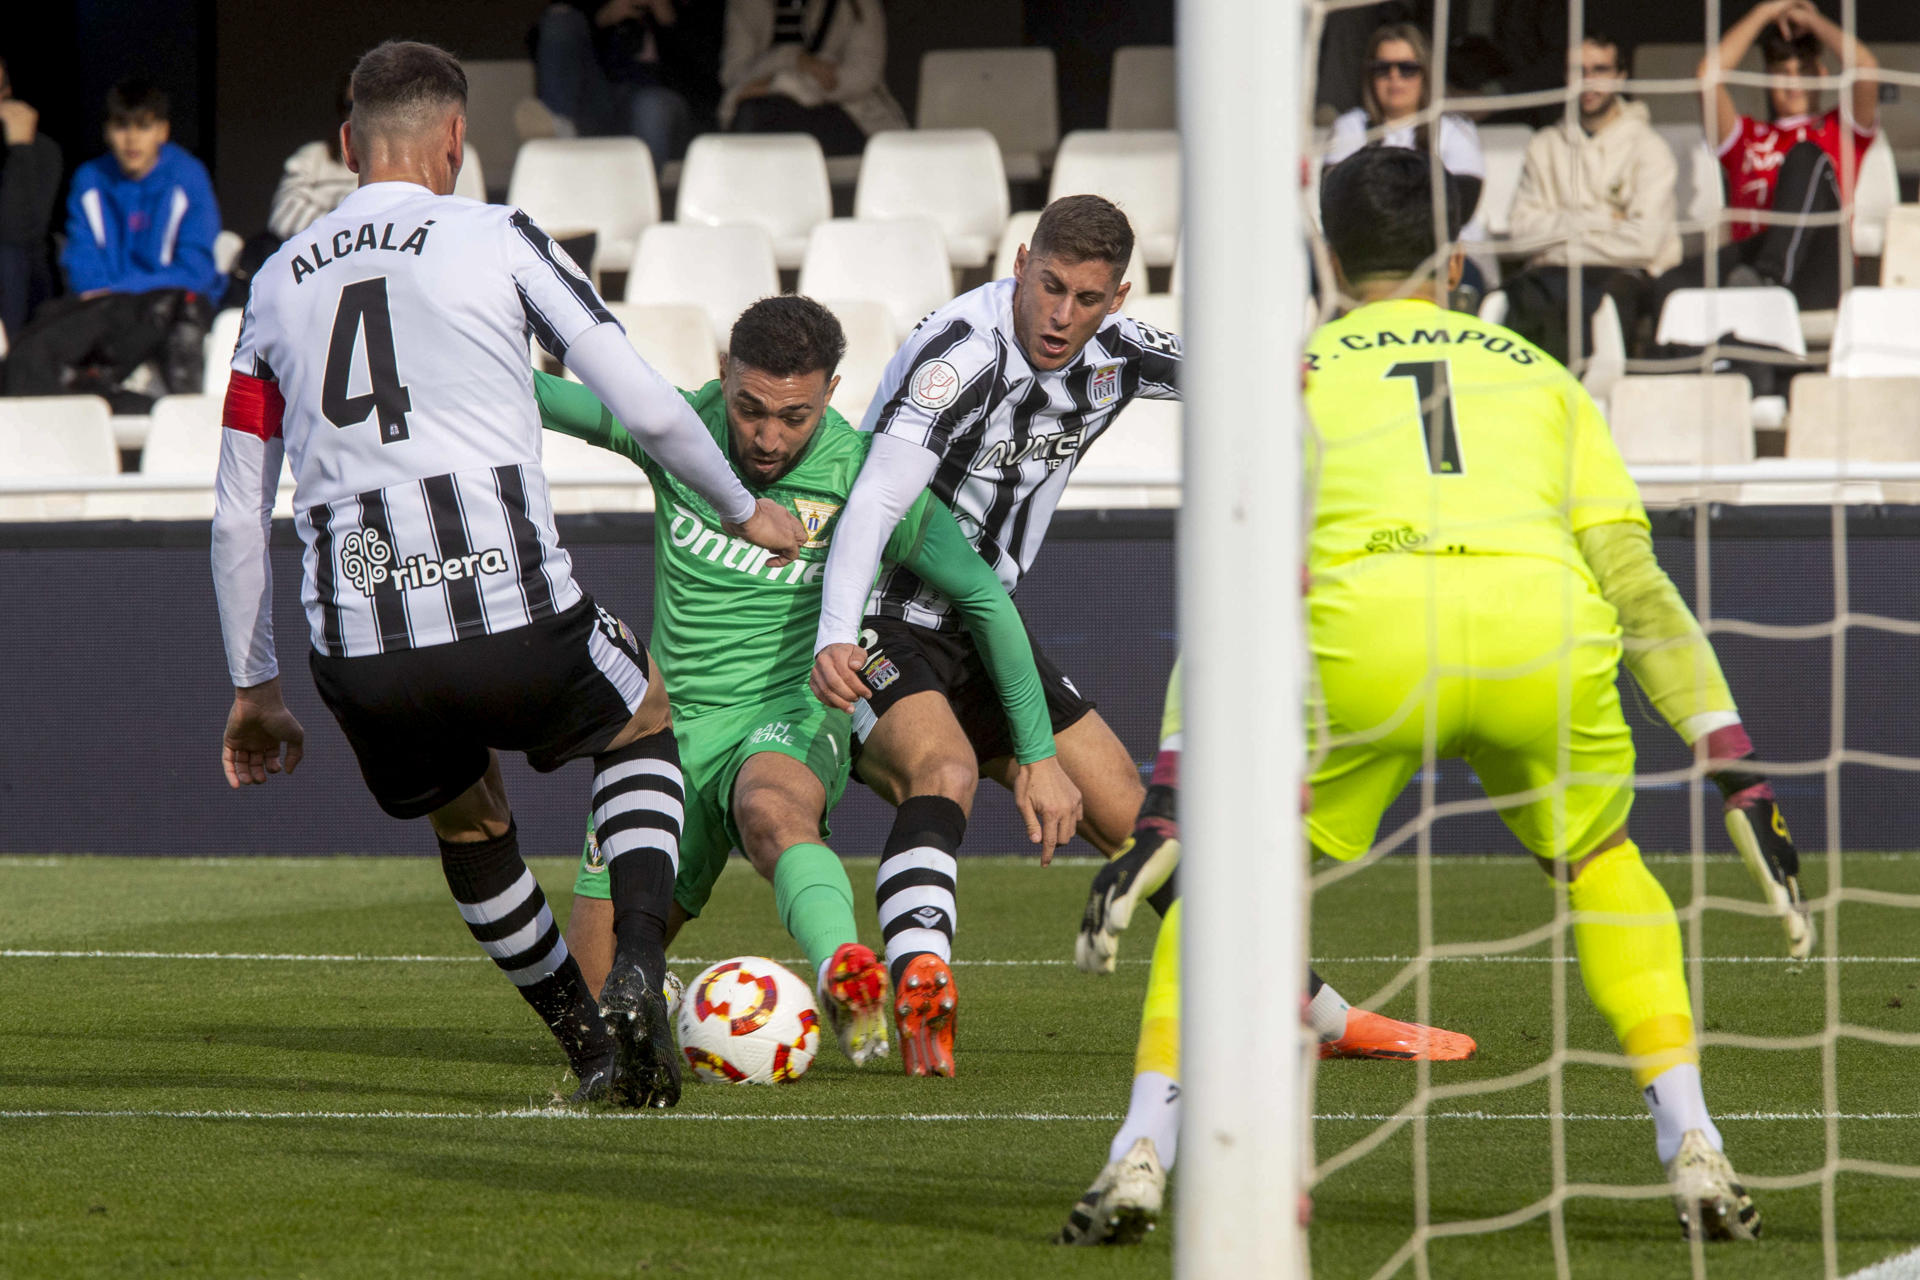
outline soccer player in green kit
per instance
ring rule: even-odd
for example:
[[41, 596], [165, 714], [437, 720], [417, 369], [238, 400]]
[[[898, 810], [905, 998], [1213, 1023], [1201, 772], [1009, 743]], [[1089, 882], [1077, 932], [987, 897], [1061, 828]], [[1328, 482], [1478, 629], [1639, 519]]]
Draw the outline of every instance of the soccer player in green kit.
[[[858, 1064], [886, 1054], [886, 971], [872, 950], [857, 941], [850, 883], [837, 856], [820, 841], [850, 773], [850, 715], [821, 704], [807, 688], [826, 557], [836, 519], [871, 440], [827, 407], [846, 340], [833, 314], [808, 298], [766, 297], [744, 311], [732, 330], [723, 378], [685, 395], [751, 491], [792, 506], [811, 536], [790, 564], [726, 535], [706, 502], [653, 463], [587, 388], [540, 374], [535, 388], [544, 426], [629, 456], [648, 473], [656, 496], [655, 620], [649, 646], [667, 681], [684, 782], [682, 795], [645, 773], [612, 781], [595, 795], [567, 938], [590, 986], [597, 986], [611, 961], [616, 927], [605, 866], [631, 848], [664, 848], [678, 856], [668, 936], [701, 910], [735, 846], [773, 883], [781, 920], [809, 957], [821, 1006], [849, 1058]], [[1045, 698], [1022, 622], [994, 573], [965, 540], [948, 509], [925, 493], [893, 532], [885, 554], [951, 597], [963, 609], [1006, 710], [1020, 768], [1015, 794], [1032, 838], [1047, 850], [1070, 839], [1081, 816], [1080, 795], [1056, 760]]]

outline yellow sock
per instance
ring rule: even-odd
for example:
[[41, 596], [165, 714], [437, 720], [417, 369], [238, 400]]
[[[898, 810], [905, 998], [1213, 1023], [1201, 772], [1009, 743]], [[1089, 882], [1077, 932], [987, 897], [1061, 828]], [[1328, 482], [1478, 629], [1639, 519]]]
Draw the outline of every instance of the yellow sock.
[[1642, 1088], [1673, 1065], [1698, 1062], [1688, 988], [1683, 974], [1680, 932], [1670, 897], [1646, 868], [1636, 846], [1630, 841], [1598, 855], [1574, 881], [1569, 894], [1574, 911], [1616, 917], [1575, 923], [1574, 938], [1584, 984], [1595, 1007], [1609, 1022], [1625, 1052], [1634, 1058], [1634, 1081]]
[[1177, 898], [1163, 919], [1152, 957], [1136, 1055], [1136, 1073], [1156, 1072], [1177, 1080], [1179, 1075], [1179, 923], [1181, 916], [1181, 902]]

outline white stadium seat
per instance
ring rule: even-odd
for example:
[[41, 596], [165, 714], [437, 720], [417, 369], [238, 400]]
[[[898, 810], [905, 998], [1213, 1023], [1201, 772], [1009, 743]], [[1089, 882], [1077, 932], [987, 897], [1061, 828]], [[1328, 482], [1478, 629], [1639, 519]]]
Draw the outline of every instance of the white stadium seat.
[[1706, 143], [1704, 134], [1697, 120], [1686, 123], [1665, 123], [1654, 126], [1674, 155], [1677, 173], [1675, 197], [1676, 211], [1683, 232], [1702, 228], [1715, 218], [1723, 205], [1721, 171], [1718, 161]]
[[1791, 386], [1791, 409], [1786, 454], [1790, 458], [1901, 462], [1920, 461], [1920, 369], [1917, 365], [1915, 377], [1843, 377], [1809, 374], [1795, 378]]
[[1126, 212], [1136, 237], [1136, 251], [1148, 266], [1169, 266], [1173, 261], [1181, 220], [1181, 171], [1178, 133], [1160, 130], [1122, 131], [1082, 131], [1071, 133], [1061, 144], [1051, 179], [1049, 201], [1071, 194], [1092, 193], [1106, 197]]
[[1177, 127], [1176, 69], [1175, 49], [1170, 46], [1125, 46], [1115, 50], [1111, 65], [1107, 127], [1111, 129], [1173, 129]]
[[886, 365], [898, 347], [899, 335], [890, 310], [884, 303], [869, 299], [816, 298], [840, 319], [847, 341], [847, 350], [837, 372], [840, 382], [832, 398], [831, 405], [856, 427], [862, 423]]
[[1920, 205], [1902, 205], [1890, 210], [1882, 258], [1880, 284], [1885, 287], [1906, 288], [1920, 288]]
[[1179, 333], [1183, 325], [1182, 297], [1175, 294], [1148, 294], [1143, 291], [1138, 296], [1130, 295], [1124, 312], [1136, 320], [1173, 333]]
[[[75, 478], [83, 481], [119, 474], [119, 450], [113, 431], [110, 405], [102, 398], [91, 396], [59, 396], [55, 397], [0, 397], [0, 480]], [[0, 519], [78, 519], [84, 514], [84, 495], [79, 491], [69, 494], [0, 494]]]
[[798, 292], [812, 297], [861, 298], [886, 303], [898, 333], [909, 333], [925, 314], [953, 297], [952, 273], [939, 225], [926, 219], [867, 220], [838, 218], [815, 227], [798, 279]]
[[151, 409], [149, 430], [141, 451], [141, 474], [194, 477], [212, 484], [221, 450], [222, 400], [203, 395], [168, 395], [157, 400]]
[[1625, 375], [1627, 364], [1626, 343], [1616, 304], [1611, 296], [1604, 296], [1589, 327], [1590, 350], [1586, 354], [1586, 366], [1581, 378], [1583, 386], [1594, 399], [1603, 404], [1607, 402], [1614, 384]]
[[1751, 422], [1751, 385], [1742, 374], [1625, 376], [1614, 382], [1609, 399], [1612, 436], [1621, 453], [1628, 463], [1725, 465], [1752, 462], [1756, 452]]
[[759, 135], [706, 134], [694, 140], [683, 162], [674, 220], [687, 225], [758, 225], [772, 236], [778, 267], [795, 268], [801, 263], [811, 228], [833, 216], [826, 158], [818, 141], [806, 133]]
[[229, 307], [217, 313], [203, 342], [204, 366], [202, 393], [217, 400], [224, 397], [231, 372], [231, 361], [237, 348], [244, 312], [238, 307]]
[[504, 60], [463, 60], [462, 65], [468, 79], [467, 136], [471, 148], [479, 154], [483, 172], [498, 176], [511, 174], [520, 140], [513, 118], [520, 101], [535, 96], [534, 65], [529, 59]]
[[948, 130], [892, 130], [871, 136], [865, 148], [854, 200], [854, 217], [865, 219], [929, 217], [941, 226], [951, 264], [965, 269], [986, 266], [1008, 221], [1010, 204], [1004, 165], [994, 136], [982, 128]]
[[772, 239], [764, 227], [744, 225], [716, 227], [663, 223], [645, 229], [633, 258], [625, 294], [629, 301], [645, 303], [688, 303], [704, 307], [710, 316], [717, 348], [724, 349], [734, 320], [752, 302], [780, 291]]
[[[1001, 279], [1013, 274], [1018, 249], [1029, 243], [1040, 216], [1040, 211], [1022, 211], [1011, 216], [1001, 236], [992, 265], [992, 278]], [[1148, 270], [1142, 254], [1135, 251], [1123, 276], [1123, 283], [1131, 283], [1130, 298], [1144, 296], [1148, 291]]]
[[1855, 287], [1842, 297], [1830, 354], [1829, 369], [1836, 377], [1920, 377], [1920, 288], [1887, 288]]
[[1743, 341], [1778, 347], [1799, 356], [1807, 354], [1797, 302], [1791, 291], [1779, 285], [1751, 288], [1679, 289], [1670, 295], [1659, 318], [1655, 342], [1660, 344], [1677, 343], [1704, 346], [1730, 332]]
[[225, 274], [230, 272], [244, 246], [244, 239], [236, 232], [222, 228], [216, 237], [212, 253], [214, 266], [217, 272]]
[[711, 318], [703, 307], [689, 303], [609, 302], [609, 311], [624, 327], [630, 342], [643, 358], [675, 386], [687, 390], [696, 390], [717, 377], [719, 356]]
[[456, 178], [453, 194], [486, 203], [485, 167], [478, 150], [469, 138], [463, 149], [462, 167]]
[[1183, 407], [1179, 401], [1136, 399], [1130, 402], [1090, 447], [1083, 460], [1077, 464], [1070, 483], [1081, 484], [1158, 486], [1178, 482], [1182, 469], [1182, 437]]
[[628, 137], [534, 139], [520, 146], [508, 191], [508, 203], [522, 208], [535, 223], [557, 239], [589, 230], [597, 234], [592, 273], [617, 269], [632, 258], [641, 231], [660, 221], [659, 197], [650, 152], [637, 138]]
[[1879, 257], [1884, 252], [1887, 218], [1900, 201], [1898, 176], [1894, 151], [1885, 133], [1879, 133], [1864, 154], [1857, 156], [1859, 167], [1855, 188], [1852, 224], [1854, 254], [1865, 257]]
[[932, 50], [922, 56], [915, 123], [919, 129], [985, 128], [998, 139], [1007, 176], [1015, 181], [1036, 181], [1059, 143], [1059, 109], [1054, 52], [1048, 48]]
[[1490, 236], [1504, 236], [1509, 232], [1511, 208], [1524, 165], [1525, 153], [1533, 131], [1524, 125], [1490, 125], [1479, 128], [1479, 134], [1484, 158], [1485, 172], [1476, 215]]

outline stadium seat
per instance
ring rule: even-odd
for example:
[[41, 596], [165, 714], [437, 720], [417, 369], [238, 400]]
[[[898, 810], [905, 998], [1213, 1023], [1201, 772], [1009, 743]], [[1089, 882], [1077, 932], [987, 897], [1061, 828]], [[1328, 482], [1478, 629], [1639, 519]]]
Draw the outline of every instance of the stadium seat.
[[479, 153], [483, 172], [498, 177], [511, 174], [520, 140], [514, 121], [515, 109], [522, 100], [533, 97], [535, 90], [533, 62], [526, 59], [466, 60], [461, 63], [468, 79], [467, 135], [471, 148]]
[[1505, 236], [1509, 232], [1511, 208], [1519, 183], [1528, 143], [1534, 130], [1522, 125], [1490, 125], [1479, 128], [1485, 166], [1485, 176], [1476, 215], [1489, 236]]
[[[1031, 241], [1033, 231], [1040, 216], [1040, 211], [1024, 211], [1011, 216], [1001, 236], [992, 264], [992, 278], [1002, 279], [1013, 274], [1018, 249]], [[1137, 252], [1131, 257], [1122, 282], [1131, 284], [1130, 298], [1144, 296], [1148, 291], [1148, 271], [1142, 255]]]
[[1803, 375], [1793, 380], [1786, 456], [1797, 459], [1839, 459], [1888, 462], [1920, 462], [1920, 365], [1912, 377], [1843, 377], [1813, 374]]
[[1010, 206], [1007, 181], [998, 145], [992, 135], [983, 129], [959, 130], [896, 130], [875, 134], [866, 145], [854, 199], [853, 216], [864, 219], [927, 217], [941, 225], [950, 262], [961, 269], [986, 266], [1006, 225]]
[[892, 314], [886, 304], [868, 299], [816, 298], [840, 320], [847, 339], [847, 350], [839, 368], [840, 383], [832, 398], [831, 405], [855, 426], [861, 426], [885, 368], [898, 348], [898, 336]]
[[681, 224], [714, 226], [749, 225], [763, 226], [772, 238], [778, 267], [795, 268], [801, 263], [812, 227], [832, 217], [832, 201], [826, 159], [818, 140], [807, 134], [730, 135], [717, 133], [700, 136], [690, 145], [681, 172], [674, 219]]
[[1848, 291], [1841, 300], [1829, 361], [1829, 371], [1836, 377], [1920, 377], [1920, 289], [1857, 287]]
[[1683, 233], [1702, 229], [1715, 218], [1723, 203], [1719, 162], [1706, 142], [1698, 119], [1685, 123], [1665, 123], [1655, 126], [1657, 131], [1673, 153], [1676, 164], [1676, 213]]
[[[109, 402], [95, 396], [0, 397], [0, 480], [45, 480], [73, 478], [82, 482], [119, 474], [119, 449], [113, 433]], [[85, 508], [82, 493], [66, 494], [0, 494], [0, 519], [80, 518]]]
[[1488, 292], [1482, 300], [1477, 313], [1478, 318], [1489, 323], [1503, 324], [1510, 310], [1510, 298], [1504, 289], [1495, 289]]
[[223, 275], [230, 272], [244, 246], [244, 239], [236, 232], [223, 228], [216, 237], [213, 247], [213, 263], [216, 270]]
[[223, 399], [231, 372], [231, 361], [237, 347], [244, 313], [239, 307], [229, 307], [217, 313], [203, 342], [204, 369], [201, 393], [216, 399]]
[[557, 238], [588, 230], [597, 233], [592, 268], [594, 276], [631, 260], [641, 231], [660, 221], [659, 197], [650, 153], [638, 139], [630, 137], [535, 139], [522, 145], [514, 162], [507, 203], [521, 207], [535, 223]]
[[604, 479], [622, 483], [644, 485], [649, 483], [643, 471], [624, 455], [607, 450], [572, 436], [553, 431], [541, 431], [542, 468], [550, 479], [566, 482]]
[[1676, 343], [1704, 346], [1730, 332], [1743, 341], [1777, 347], [1803, 357], [1807, 349], [1800, 325], [1798, 304], [1792, 292], [1782, 286], [1750, 288], [1683, 289], [1671, 293], [1659, 318], [1655, 342], [1662, 344]]
[[809, 296], [876, 300], [887, 304], [897, 333], [909, 333], [927, 313], [953, 297], [952, 273], [939, 225], [926, 218], [889, 220], [835, 219], [814, 228], [798, 280], [798, 292]]
[[717, 348], [724, 349], [734, 320], [752, 302], [780, 291], [772, 239], [764, 227], [743, 225], [715, 227], [662, 223], [645, 229], [634, 255], [625, 293], [628, 301], [647, 303], [688, 303], [704, 307], [710, 316]]
[[1582, 384], [1591, 396], [1603, 405], [1608, 402], [1614, 385], [1626, 374], [1627, 356], [1625, 337], [1615, 302], [1611, 296], [1605, 296], [1596, 310], [1590, 326], [1590, 348], [1581, 378]]
[[1059, 143], [1059, 111], [1054, 52], [1049, 48], [932, 50], [922, 56], [915, 123], [919, 129], [985, 128], [999, 140], [1005, 171], [1013, 181], [1036, 181]]
[[1176, 65], [1175, 49], [1170, 46], [1125, 46], [1115, 50], [1111, 66], [1107, 128], [1112, 130], [1135, 129], [1169, 130], [1177, 128]]
[[[659, 303], [609, 302], [609, 310], [624, 328], [631, 343], [643, 358], [675, 386], [687, 390], [697, 390], [718, 376], [719, 351], [714, 339], [711, 317], [703, 307], [689, 303]], [[567, 376], [577, 381], [570, 370]]]
[[221, 452], [221, 400], [205, 395], [170, 395], [159, 398], [152, 406], [150, 427], [142, 449], [140, 470], [143, 475], [191, 476], [212, 484]]
[[1154, 487], [1179, 483], [1182, 472], [1182, 439], [1183, 405], [1178, 401], [1136, 399], [1129, 403], [1090, 447], [1074, 470], [1070, 485], [1135, 486]]
[[1609, 398], [1611, 435], [1628, 463], [1729, 465], [1753, 461], [1755, 445], [1751, 424], [1751, 387], [1744, 374], [1623, 376], [1613, 384]]
[[1857, 160], [1860, 166], [1854, 191], [1852, 226], [1854, 254], [1865, 257], [1879, 257], [1884, 251], [1887, 218], [1900, 201], [1899, 180], [1893, 148], [1884, 132], [1877, 135], [1874, 141]]
[[1920, 287], [1920, 205], [1902, 205], [1890, 210], [1882, 256], [1880, 283], [1883, 287], [1906, 288]]
[[1175, 294], [1148, 294], [1143, 291], [1137, 296], [1130, 295], [1124, 310], [1126, 314], [1138, 321], [1172, 333], [1180, 333], [1184, 323], [1182, 298]]
[[1136, 237], [1136, 250], [1150, 267], [1172, 264], [1181, 220], [1181, 171], [1178, 133], [1162, 130], [1116, 131], [1087, 131], [1074, 131], [1062, 142], [1051, 178], [1049, 200], [1076, 193], [1094, 193], [1106, 197], [1127, 213]]
[[456, 178], [453, 194], [485, 203], [487, 199], [484, 164], [478, 151], [470, 139], [463, 148], [462, 168]]

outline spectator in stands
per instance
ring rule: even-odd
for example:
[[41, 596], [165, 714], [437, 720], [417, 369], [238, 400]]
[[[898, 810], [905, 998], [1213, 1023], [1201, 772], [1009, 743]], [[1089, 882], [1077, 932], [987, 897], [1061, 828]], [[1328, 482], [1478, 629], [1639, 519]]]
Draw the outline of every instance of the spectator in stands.
[[[1416, 118], [1431, 102], [1429, 46], [1424, 31], [1411, 23], [1394, 23], [1377, 28], [1369, 42], [1361, 89], [1362, 104], [1335, 119], [1324, 162], [1330, 168], [1366, 146], [1410, 147], [1425, 152], [1431, 148], [1430, 127]], [[1477, 208], [1485, 171], [1478, 131], [1470, 120], [1453, 112], [1440, 116], [1439, 157], [1443, 168], [1455, 178], [1467, 220], [1460, 237], [1468, 241], [1485, 239], [1484, 225]], [[1462, 281], [1477, 297], [1484, 285], [1479, 270], [1469, 260]]]
[[1605, 296], [1613, 296], [1624, 331], [1633, 333], [1653, 276], [1673, 268], [1682, 260], [1675, 199], [1677, 167], [1673, 152], [1651, 124], [1646, 105], [1620, 97], [1618, 85], [1629, 73], [1616, 39], [1591, 33], [1580, 46], [1582, 87], [1576, 110], [1556, 125], [1539, 130], [1530, 141], [1510, 215], [1510, 235], [1524, 247], [1537, 247], [1524, 272], [1502, 285], [1511, 300], [1507, 323], [1565, 363], [1572, 347], [1567, 330], [1571, 264], [1578, 262], [1582, 295], [1581, 315], [1589, 318]]
[[803, 132], [814, 134], [829, 155], [860, 154], [869, 134], [908, 126], [904, 114], [885, 87], [886, 29], [880, 0], [729, 0], [721, 66], [722, 100], [719, 117], [723, 127], [742, 133]]
[[717, 77], [721, 0], [562, 0], [547, 7], [534, 34], [537, 95], [554, 117], [559, 136], [634, 135], [648, 146], [657, 170], [683, 155], [694, 133], [711, 124], [719, 93]]
[[0, 324], [10, 339], [18, 340], [34, 307], [55, 292], [49, 248], [50, 225], [63, 170], [63, 158], [58, 144], [38, 131], [38, 114], [32, 106], [15, 98], [5, 62], [0, 59], [0, 130], [4, 130], [5, 154], [0, 163]]
[[[188, 152], [171, 142], [167, 95], [146, 80], [125, 80], [107, 94], [105, 134], [110, 152], [81, 166], [72, 179], [63, 263], [72, 295], [46, 303], [21, 336], [7, 365], [9, 394], [53, 394], [82, 390], [115, 397], [124, 381], [149, 360], [160, 359], [163, 385], [169, 391], [198, 390], [203, 370], [201, 344], [224, 281], [213, 262], [213, 246], [222, 222], [206, 168]], [[143, 408], [138, 395], [127, 408]]]
[[358, 178], [346, 165], [341, 152], [340, 126], [348, 120], [352, 109], [351, 75], [342, 75], [337, 85], [335, 126], [325, 138], [301, 145], [287, 160], [273, 198], [267, 226], [276, 244], [300, 232], [324, 214], [328, 213], [357, 188]]
[[[1704, 126], [1717, 147], [1733, 211], [1769, 211], [1791, 217], [1773, 223], [1738, 217], [1726, 231], [1732, 242], [1719, 249], [1716, 276], [1721, 285], [1783, 285], [1794, 292], [1803, 311], [1830, 309], [1839, 302], [1842, 241], [1837, 219], [1826, 225], [1807, 225], [1802, 219], [1838, 213], [1862, 156], [1876, 135], [1878, 83], [1870, 74], [1879, 65], [1868, 49], [1804, 0], [1764, 0], [1726, 31], [1717, 54], [1721, 69], [1735, 69], [1757, 39], [1768, 75], [1783, 78], [1768, 85], [1770, 121], [1740, 115], [1724, 83], [1712, 78], [1712, 57], [1702, 60], [1697, 74], [1711, 84]], [[1818, 91], [1805, 85], [1804, 78], [1829, 74], [1822, 51], [1832, 53], [1832, 70], [1855, 64], [1864, 73], [1836, 107], [1817, 117]], [[1677, 289], [1705, 284], [1705, 261], [1690, 260], [1660, 278], [1655, 292], [1658, 304]]]

